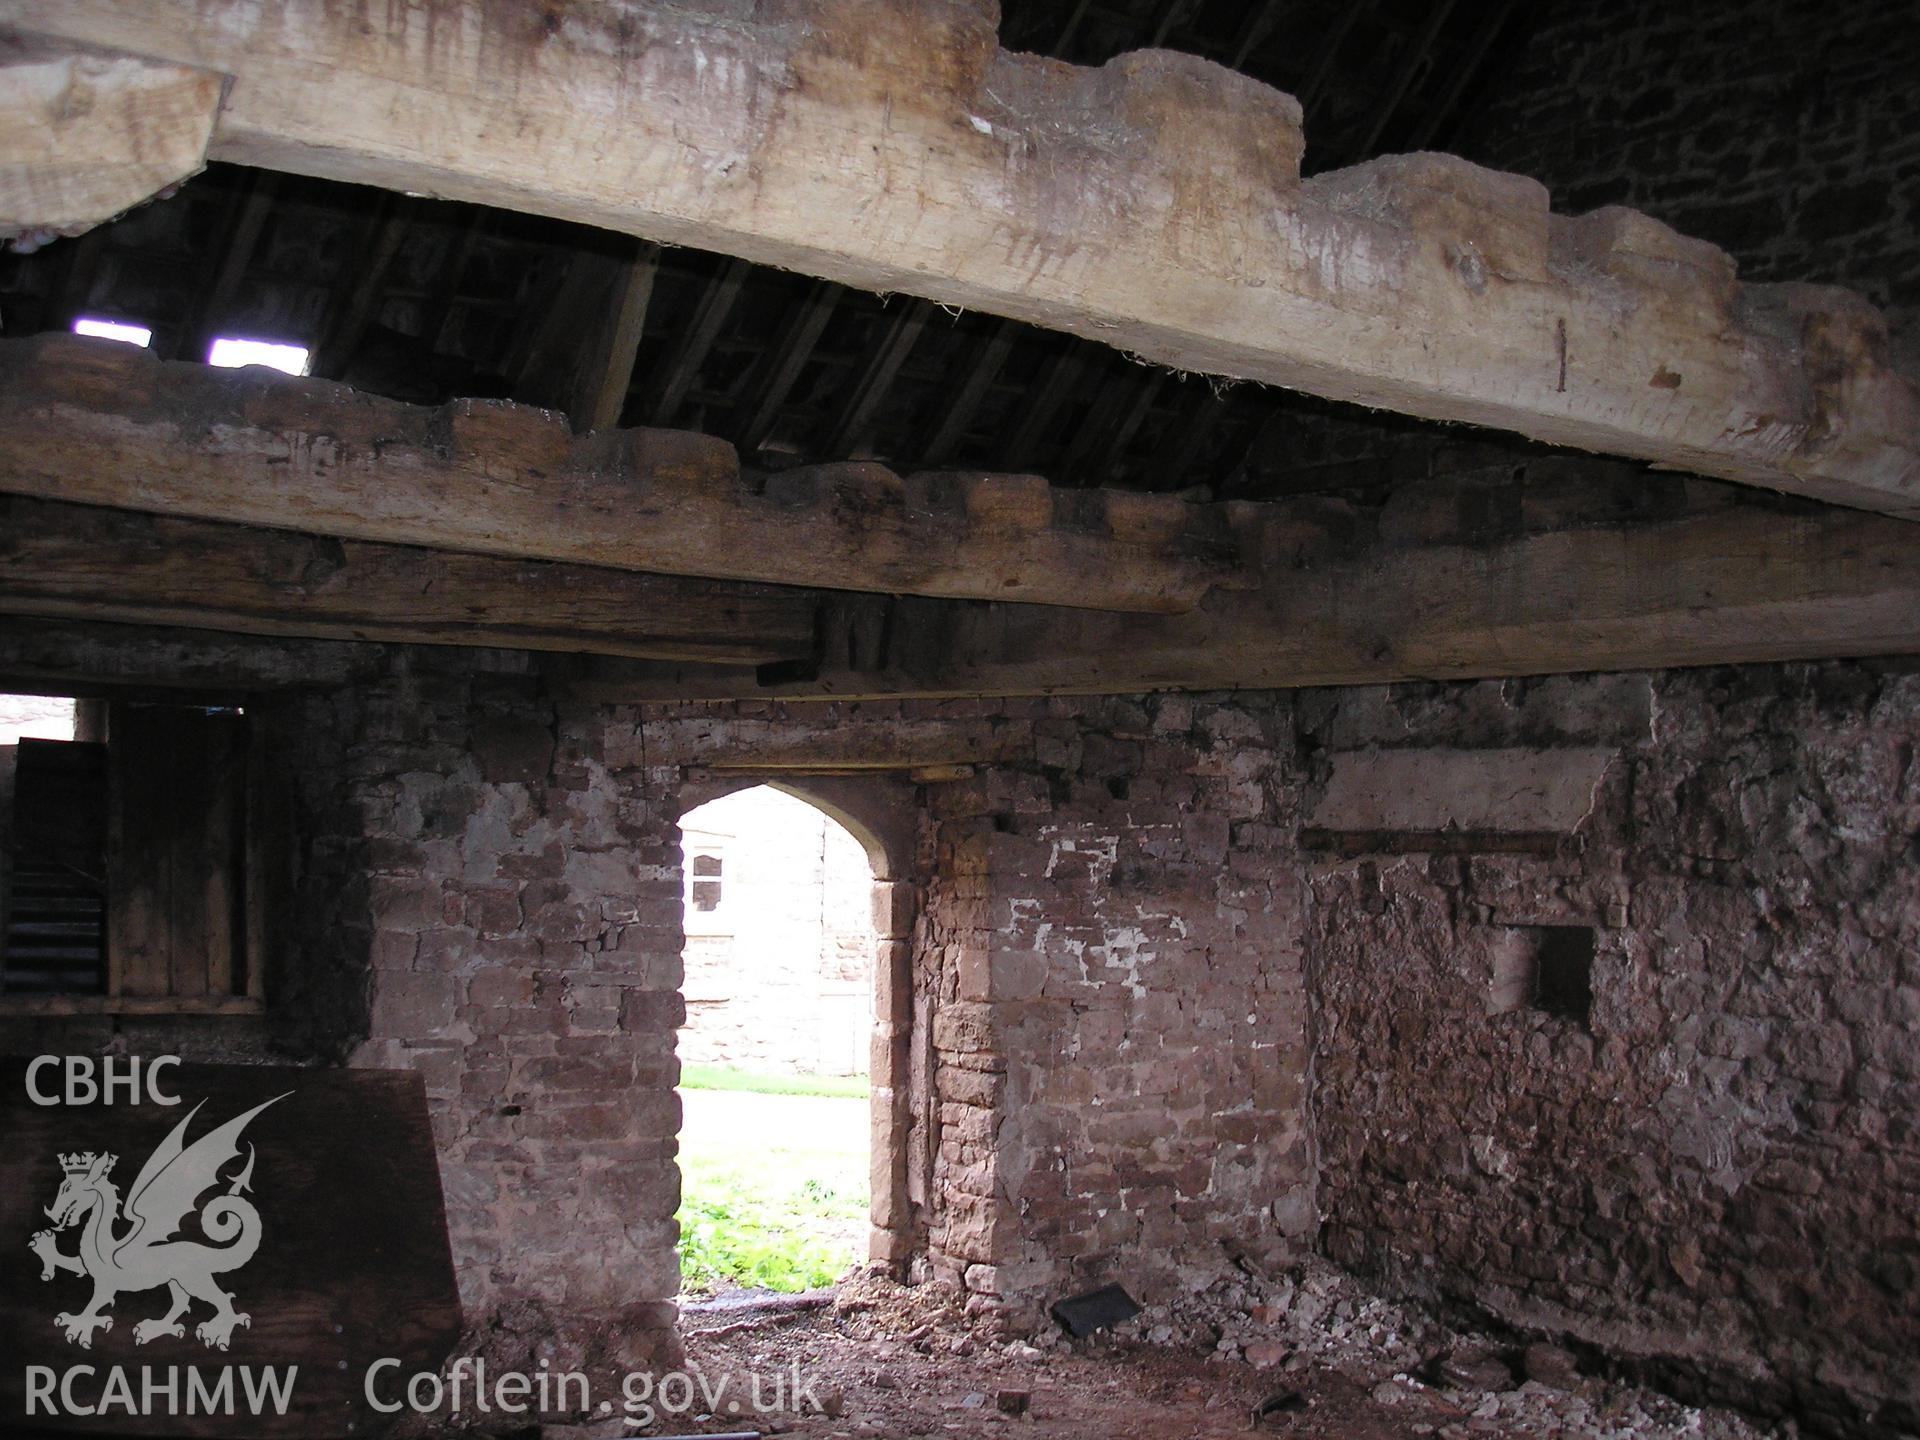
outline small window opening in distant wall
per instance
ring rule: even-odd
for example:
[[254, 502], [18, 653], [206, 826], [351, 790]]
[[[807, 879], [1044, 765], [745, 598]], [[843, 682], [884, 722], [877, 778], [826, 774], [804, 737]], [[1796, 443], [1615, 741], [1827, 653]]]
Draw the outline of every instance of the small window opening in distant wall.
[[75, 334], [119, 341], [144, 347], [151, 346], [152, 332], [149, 327], [136, 324], [89, 317], [75, 319], [72, 327]]
[[1595, 952], [1595, 932], [1591, 926], [1528, 926], [1508, 928], [1495, 943], [1488, 1007], [1490, 1014], [1528, 1009], [1583, 1025], [1589, 1022], [1592, 1003], [1592, 971]]
[[302, 376], [307, 375], [310, 356], [309, 348], [299, 345], [236, 337], [223, 337], [213, 340], [206, 362], [214, 367], [233, 368], [258, 365], [277, 369], [291, 375]]
[[724, 863], [721, 857], [710, 854], [697, 854], [692, 858], [691, 873], [692, 877], [689, 897], [694, 908], [702, 913], [710, 913], [718, 909], [723, 897], [723, 878]]

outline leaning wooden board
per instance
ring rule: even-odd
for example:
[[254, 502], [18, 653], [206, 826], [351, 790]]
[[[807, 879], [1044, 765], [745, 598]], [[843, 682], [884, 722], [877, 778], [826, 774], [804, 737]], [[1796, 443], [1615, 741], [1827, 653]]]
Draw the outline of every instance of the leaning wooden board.
[[[437, 1369], [459, 1338], [461, 1319], [428, 1112], [421, 1078], [408, 1073], [180, 1064], [161, 1071], [159, 1089], [183, 1102], [165, 1107], [143, 1094], [139, 1102], [38, 1105], [27, 1094], [28, 1059], [0, 1059], [0, 1337], [0, 1434], [361, 1439], [389, 1423], [365, 1401], [365, 1373], [376, 1359], [397, 1358], [399, 1376]], [[188, 1290], [216, 1288], [248, 1322], [222, 1321], [217, 1303], [190, 1296], [176, 1337], [157, 1328], [172, 1307], [168, 1276]], [[131, 1210], [148, 1210], [151, 1230], [166, 1224], [169, 1198], [186, 1209], [177, 1232], [155, 1252], [128, 1236]], [[123, 1285], [110, 1308], [111, 1328], [81, 1325], [87, 1347], [69, 1334], [91, 1308], [97, 1270]], [[34, 1077], [40, 1094], [65, 1094], [61, 1070], [43, 1064]], [[102, 1197], [122, 1218], [111, 1231], [93, 1229]], [[223, 1385], [231, 1387], [234, 1414], [168, 1413], [217, 1408]], [[253, 1254], [237, 1265], [215, 1240], [243, 1248], [258, 1238]], [[132, 1397], [132, 1413], [111, 1391], [117, 1369]], [[284, 1414], [265, 1378], [270, 1371], [284, 1389]], [[64, 1208], [71, 1223], [56, 1229], [47, 1207]], [[48, 1247], [66, 1259], [45, 1279]], [[176, 1159], [168, 1139], [185, 1120]], [[263, 1104], [236, 1132], [218, 1133]]]

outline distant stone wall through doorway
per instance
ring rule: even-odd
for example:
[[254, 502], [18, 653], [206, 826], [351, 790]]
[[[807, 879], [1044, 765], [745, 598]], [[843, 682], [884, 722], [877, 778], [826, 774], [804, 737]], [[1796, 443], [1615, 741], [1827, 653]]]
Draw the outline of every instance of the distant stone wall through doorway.
[[686, 1023], [679, 1040], [683, 1064], [728, 1066], [763, 1074], [865, 1075], [869, 1065], [876, 935], [872, 915], [873, 872], [862, 844], [816, 806], [770, 787], [758, 786], [706, 802], [682, 816]]

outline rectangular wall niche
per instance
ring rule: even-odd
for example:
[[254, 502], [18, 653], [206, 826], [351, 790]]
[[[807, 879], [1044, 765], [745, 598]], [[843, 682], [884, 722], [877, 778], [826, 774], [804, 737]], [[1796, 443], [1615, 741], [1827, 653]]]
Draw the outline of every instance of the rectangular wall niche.
[[1527, 1009], [1585, 1026], [1590, 1018], [1595, 934], [1591, 926], [1520, 926], [1503, 930], [1494, 943], [1491, 987], [1488, 1000], [1489, 1013], [1498, 1014]]

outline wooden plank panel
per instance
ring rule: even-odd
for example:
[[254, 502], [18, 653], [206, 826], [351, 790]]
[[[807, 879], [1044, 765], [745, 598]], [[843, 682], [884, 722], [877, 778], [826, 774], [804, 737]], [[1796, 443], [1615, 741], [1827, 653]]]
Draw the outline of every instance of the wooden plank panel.
[[[0, 1061], [0, 1138], [9, 1160], [0, 1170], [0, 1228], [21, 1238], [0, 1261], [0, 1430], [7, 1434], [228, 1437], [232, 1440], [335, 1440], [379, 1434], [392, 1419], [371, 1410], [365, 1392], [368, 1367], [384, 1356], [402, 1360], [397, 1376], [437, 1370], [460, 1336], [461, 1318], [424, 1082], [412, 1073], [189, 1064], [165, 1071], [165, 1087], [183, 1102], [37, 1107], [26, 1095], [24, 1058]], [[258, 1236], [252, 1257], [217, 1276], [248, 1325], [232, 1327], [227, 1350], [210, 1348], [195, 1332], [215, 1314], [211, 1301], [194, 1299], [182, 1320], [183, 1334], [136, 1343], [138, 1325], [169, 1310], [166, 1289], [126, 1287], [115, 1298], [112, 1328], [94, 1333], [87, 1351], [68, 1341], [52, 1316], [86, 1311], [91, 1291], [89, 1276], [58, 1269], [48, 1281], [25, 1239], [51, 1229], [45, 1212], [67, 1179], [58, 1156], [82, 1151], [118, 1156], [110, 1178], [125, 1192], [142, 1165], [196, 1105], [186, 1144], [264, 1104], [220, 1166], [218, 1195], [231, 1194], [245, 1168], [243, 1233]], [[77, 1364], [95, 1368], [76, 1378], [76, 1397], [86, 1404], [100, 1398], [109, 1367], [127, 1367], [138, 1407], [141, 1367], [195, 1366], [209, 1386], [225, 1378], [237, 1393], [234, 1415], [168, 1414], [164, 1401], [141, 1415], [26, 1414], [28, 1367], [49, 1366], [59, 1375]], [[284, 1415], [246, 1405], [238, 1367], [297, 1369]], [[74, 1227], [51, 1232], [57, 1252], [72, 1258], [92, 1213]]]
[[117, 956], [118, 993], [131, 997], [199, 999], [231, 994], [238, 945], [244, 942], [238, 887], [244, 855], [245, 720], [237, 715], [210, 714], [196, 707], [117, 703], [110, 708], [108, 752], [111, 778], [111, 848], [109, 860], [109, 947]]
[[172, 735], [165, 709], [118, 702], [109, 707], [108, 737], [110, 807], [108, 897], [108, 941], [111, 971], [120, 994], [148, 998], [172, 994], [173, 855], [168, 828], [173, 800], [171, 779]]
[[[206, 884], [205, 909], [211, 920], [209, 949], [202, 974], [205, 992], [216, 995], [235, 994], [234, 976], [246, 969], [245, 868], [247, 852], [245, 836], [248, 724], [239, 713], [208, 717], [209, 783], [207, 789], [208, 820], [204, 845]], [[189, 993], [176, 985], [176, 993]]]
[[209, 791], [212, 772], [210, 733], [197, 711], [168, 709], [155, 712], [168, 737], [168, 752], [163, 760], [168, 796], [160, 837], [167, 849], [168, 885], [169, 995], [195, 997], [208, 993], [207, 970], [215, 954], [227, 951], [231, 940], [213, 903], [224, 865], [211, 849], [218, 807]]
[[276, 917], [285, 913], [287, 848], [285, 776], [281, 770], [266, 761], [274, 732], [271, 709], [256, 703], [250, 712], [253, 718], [246, 755], [243, 887], [244, 943], [240, 948], [240, 964], [231, 987], [235, 992], [255, 1000], [265, 999], [267, 960], [274, 951]]
[[170, 994], [187, 997], [231, 993], [238, 945], [243, 942], [237, 906], [243, 860], [242, 809], [244, 801], [246, 723], [241, 716], [182, 708], [158, 711], [171, 740], [166, 772], [171, 791], [165, 836], [170, 854]]

